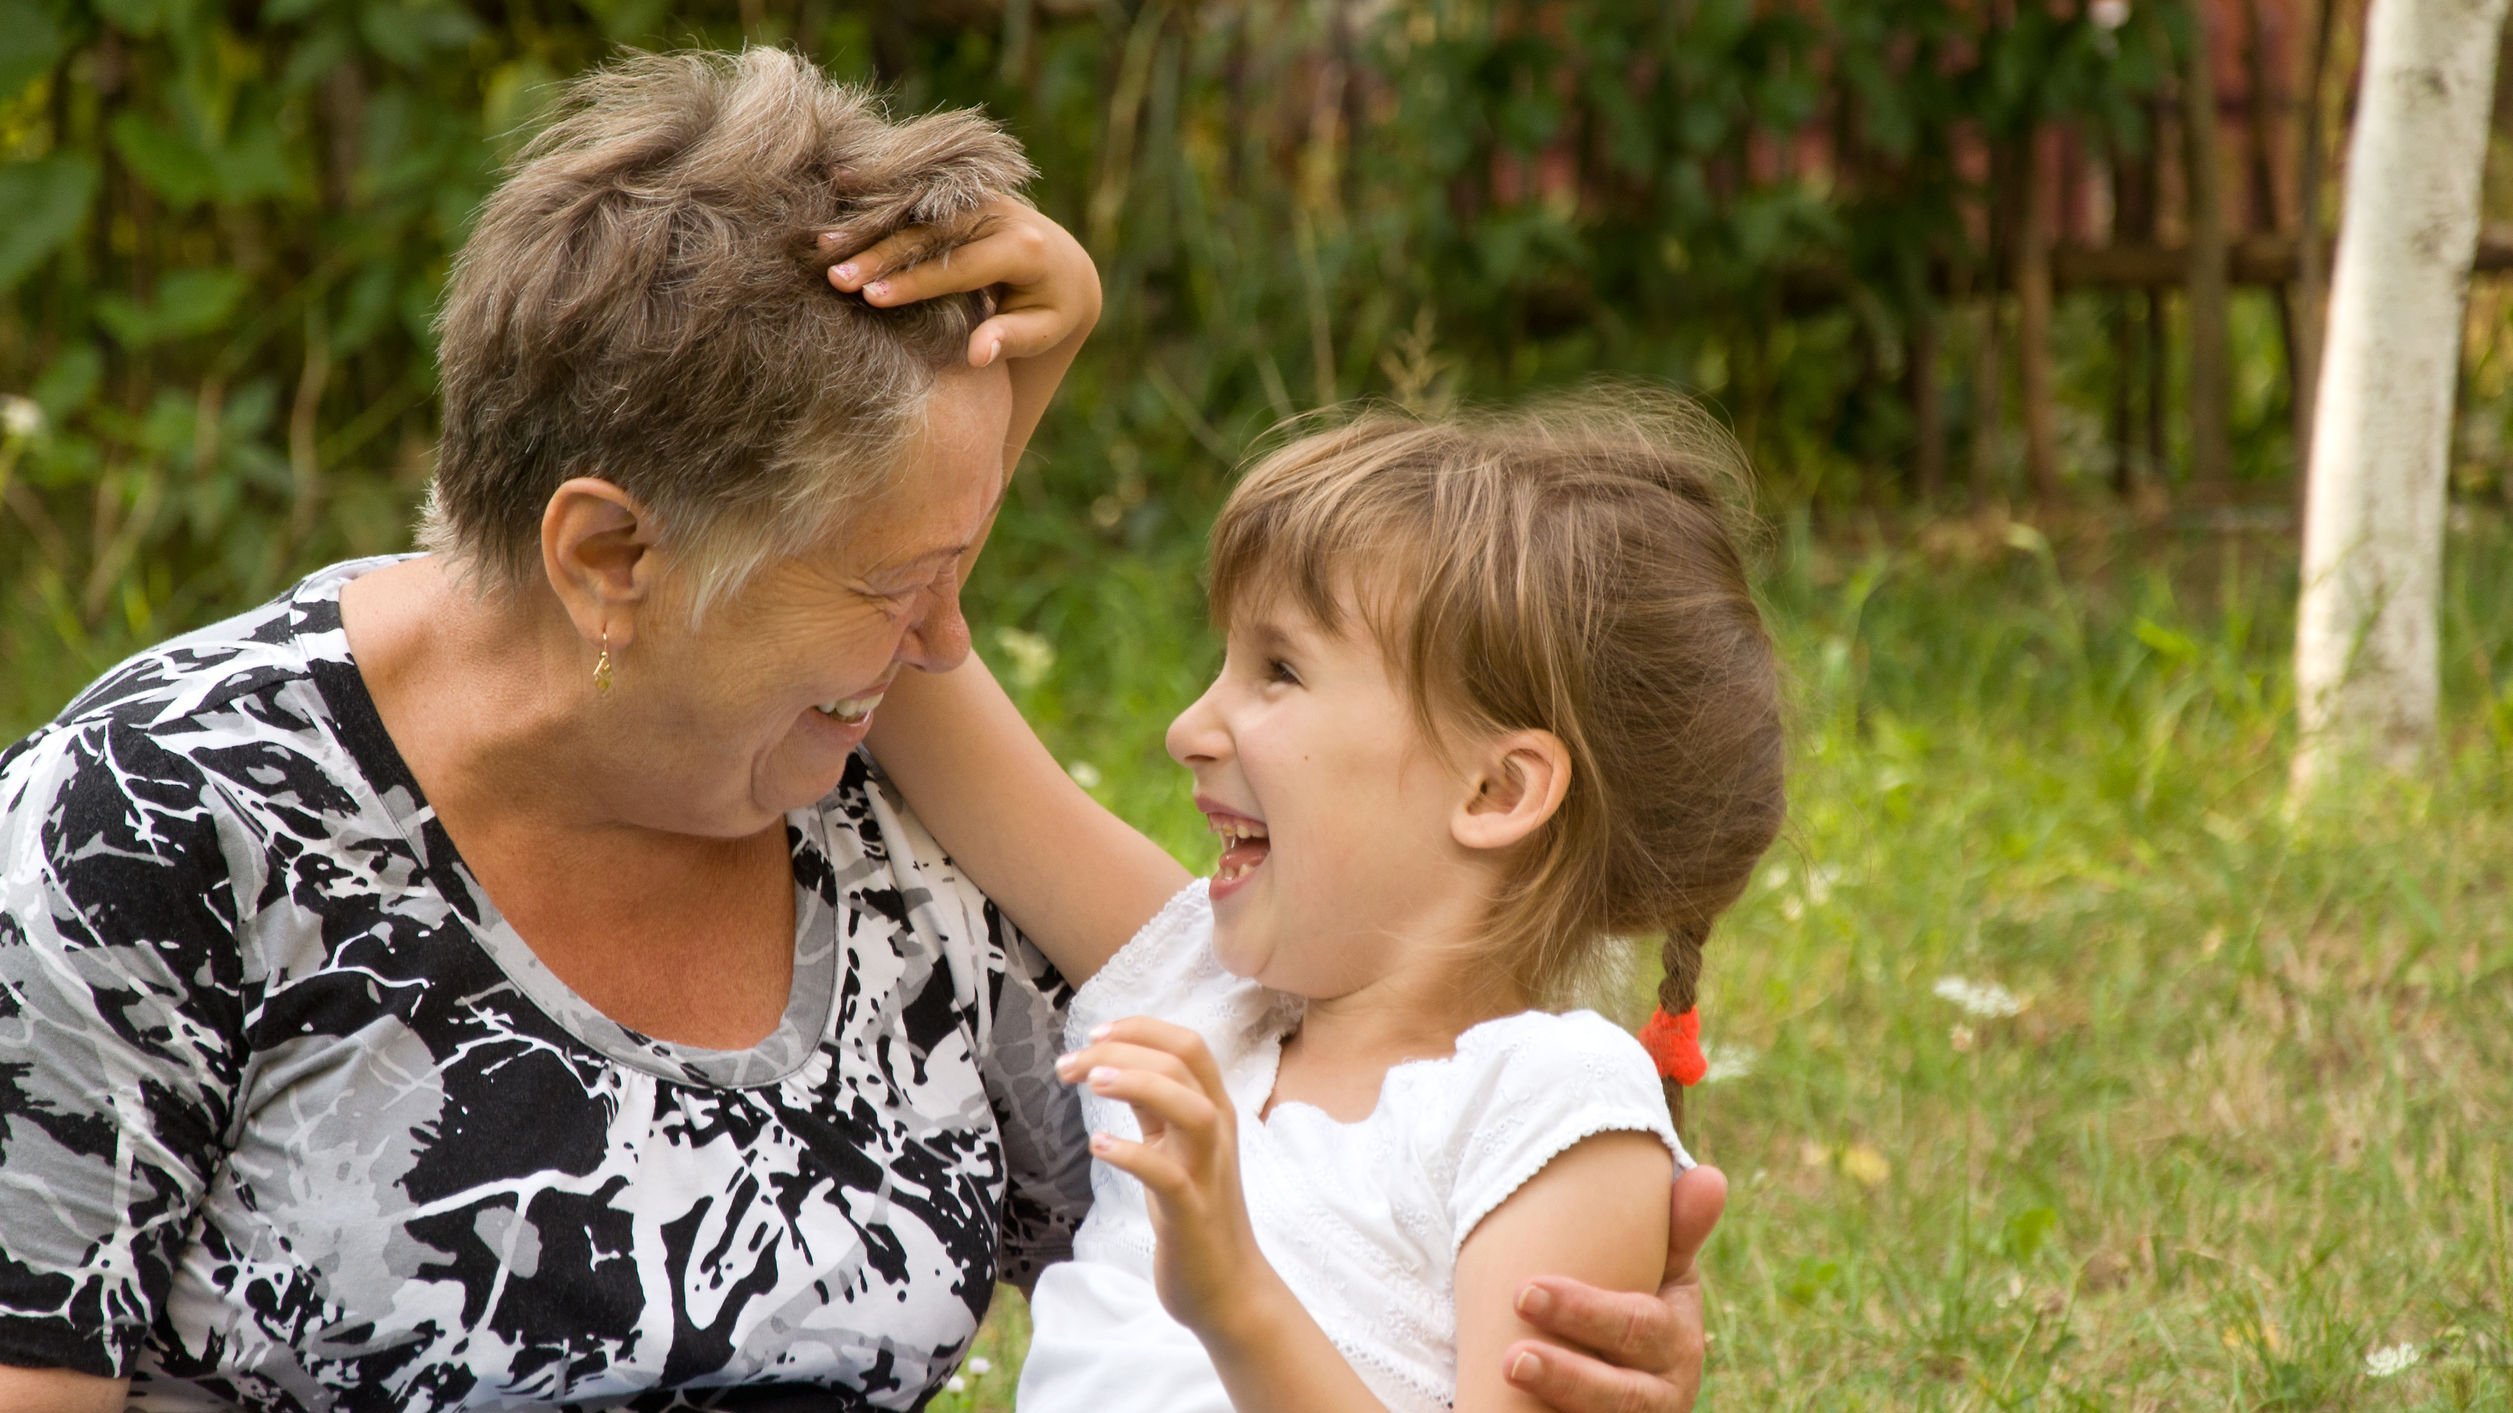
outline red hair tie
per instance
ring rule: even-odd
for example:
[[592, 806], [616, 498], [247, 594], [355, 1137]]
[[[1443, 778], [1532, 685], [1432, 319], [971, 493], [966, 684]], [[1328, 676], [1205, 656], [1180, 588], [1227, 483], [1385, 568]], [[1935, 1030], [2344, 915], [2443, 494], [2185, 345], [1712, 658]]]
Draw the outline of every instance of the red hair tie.
[[1691, 1086], [1700, 1082], [1707, 1073], [1707, 1061], [1699, 1046], [1699, 1021], [1697, 1009], [1690, 1009], [1679, 1015], [1670, 1015], [1661, 1007], [1654, 1012], [1639, 1033], [1639, 1039], [1662, 1077], [1674, 1079], [1680, 1085]]

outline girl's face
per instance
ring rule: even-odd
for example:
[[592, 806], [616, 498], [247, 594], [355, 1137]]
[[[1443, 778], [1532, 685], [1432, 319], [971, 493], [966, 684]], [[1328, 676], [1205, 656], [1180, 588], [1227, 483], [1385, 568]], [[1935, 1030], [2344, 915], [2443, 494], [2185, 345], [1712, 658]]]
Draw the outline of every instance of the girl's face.
[[1231, 973], [1313, 1000], [1347, 995], [1400, 967], [1419, 946], [1448, 939], [1426, 936], [1426, 923], [1473, 907], [1486, 882], [1449, 830], [1470, 789], [1432, 749], [1387, 661], [1365, 628], [1330, 634], [1291, 605], [1252, 611], [1227, 634], [1225, 663], [1212, 686], [1171, 723], [1168, 752], [1194, 773], [1196, 801], [1226, 846], [1211, 886], [1218, 956]]

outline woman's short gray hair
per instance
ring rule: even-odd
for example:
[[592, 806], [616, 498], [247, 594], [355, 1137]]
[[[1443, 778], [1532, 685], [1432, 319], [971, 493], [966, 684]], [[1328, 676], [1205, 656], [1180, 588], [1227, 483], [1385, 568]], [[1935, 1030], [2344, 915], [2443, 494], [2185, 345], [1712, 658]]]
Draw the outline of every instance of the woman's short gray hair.
[[566, 478], [597, 475], [627, 490], [658, 520], [664, 540], [696, 575], [695, 605], [734, 590], [761, 566], [820, 541], [844, 513], [884, 488], [941, 368], [957, 360], [989, 306], [979, 295], [878, 310], [829, 286], [820, 232], [844, 229], [852, 249], [911, 225], [932, 232], [923, 254], [938, 254], [982, 234], [984, 207], [1034, 176], [1017, 143], [978, 112], [947, 111], [894, 121], [870, 92], [835, 82], [793, 52], [763, 48], [740, 53], [633, 54], [573, 81], [554, 122], [524, 148], [456, 259], [439, 325], [444, 436], [418, 535], [423, 548], [453, 556], [487, 589], [514, 589], [538, 578], [539, 524], [550, 496]]

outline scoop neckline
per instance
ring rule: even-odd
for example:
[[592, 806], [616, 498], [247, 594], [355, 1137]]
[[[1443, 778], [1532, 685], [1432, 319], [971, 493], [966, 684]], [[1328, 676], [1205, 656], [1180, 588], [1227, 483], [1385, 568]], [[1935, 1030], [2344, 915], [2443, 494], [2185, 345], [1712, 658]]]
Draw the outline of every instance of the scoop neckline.
[[721, 1089], [749, 1089], [777, 1083], [804, 1070], [818, 1050], [833, 1014], [840, 980], [835, 932], [823, 919], [834, 905], [805, 877], [800, 854], [816, 850], [825, 872], [829, 849], [818, 810], [788, 811], [784, 817], [789, 872], [795, 892], [794, 957], [788, 996], [776, 1026], [752, 1046], [722, 1050], [647, 1035], [612, 1018], [557, 976], [508, 922], [463, 858], [382, 721], [348, 641], [340, 598], [341, 587], [366, 573], [420, 557], [411, 553], [342, 561], [308, 576], [291, 594], [290, 639], [329, 712], [328, 731], [349, 759], [357, 784], [410, 848], [422, 871], [440, 875], [437, 884], [470, 944], [487, 957], [545, 1019], [604, 1058], [669, 1081]]
[[[1272, 1091], [1278, 1081], [1283, 1048], [1291, 1033], [1278, 1034], [1267, 1047], [1266, 1094], [1252, 1114], [1260, 1125], [1270, 1125], [1276, 1117], [1289, 1110], [1304, 1110], [1316, 1116], [1316, 1121], [1342, 1129], [1358, 1130], [1374, 1125], [1387, 1107], [1390, 1090], [1401, 1074], [1419, 1075], [1453, 1065], [1468, 1050], [1469, 1038], [1513, 1022], [1556, 1013], [1530, 1009], [1487, 1018], [1459, 1032], [1449, 1053], [1397, 1061], [1384, 1070], [1376, 1101], [1368, 1113], [1354, 1120], [1341, 1119], [1319, 1106], [1300, 1099], [1274, 1099]], [[1295, 1030], [1300, 1014], [1293, 1015]]]

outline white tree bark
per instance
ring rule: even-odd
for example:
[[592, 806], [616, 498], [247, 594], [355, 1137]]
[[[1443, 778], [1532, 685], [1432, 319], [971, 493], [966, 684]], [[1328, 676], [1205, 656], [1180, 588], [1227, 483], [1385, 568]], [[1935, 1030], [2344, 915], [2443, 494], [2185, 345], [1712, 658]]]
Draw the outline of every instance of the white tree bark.
[[2351, 757], [2387, 769], [2408, 769], [2426, 756], [2435, 735], [2439, 593], [2454, 398], [2497, 53], [2509, 0], [2373, 0], [2362, 90], [2347, 166], [2328, 327], [2311, 444], [2296, 671], [2301, 734], [2293, 782], [2306, 795]]

